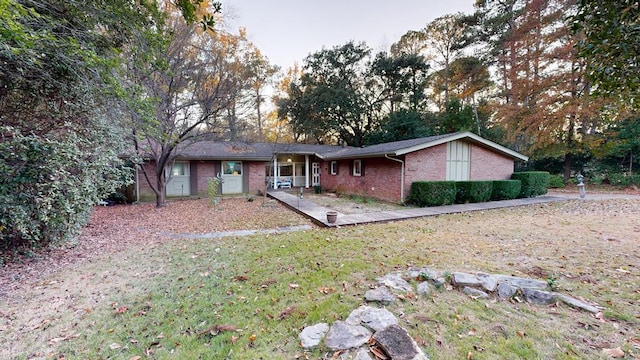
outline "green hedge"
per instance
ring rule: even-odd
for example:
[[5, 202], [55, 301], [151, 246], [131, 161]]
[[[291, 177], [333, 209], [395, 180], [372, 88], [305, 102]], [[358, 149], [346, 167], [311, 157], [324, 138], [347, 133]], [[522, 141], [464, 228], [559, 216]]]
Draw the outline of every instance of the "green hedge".
[[420, 207], [445, 205], [454, 204], [456, 197], [456, 181], [416, 181], [411, 184], [410, 193], [406, 201]]
[[550, 175], [549, 182], [549, 188], [564, 188], [565, 184], [563, 175]]
[[509, 200], [517, 198], [521, 191], [521, 180], [497, 180], [493, 182], [493, 188], [491, 196], [491, 200], [495, 201], [502, 200]]
[[550, 176], [549, 172], [537, 171], [529, 171], [527, 172], [517, 172], [512, 174], [512, 179], [521, 181], [521, 190], [519, 196], [521, 198], [535, 197], [536, 196], [546, 194], [549, 186]]
[[484, 202], [489, 201], [491, 197], [493, 188], [493, 181], [458, 181], [456, 184], [456, 198], [455, 202], [460, 204]]
[[640, 186], [640, 175], [633, 175], [619, 174], [612, 173], [614, 174], [608, 174], [607, 177], [608, 180], [611, 185], [616, 186], [625, 187], [634, 185], [636, 186]]

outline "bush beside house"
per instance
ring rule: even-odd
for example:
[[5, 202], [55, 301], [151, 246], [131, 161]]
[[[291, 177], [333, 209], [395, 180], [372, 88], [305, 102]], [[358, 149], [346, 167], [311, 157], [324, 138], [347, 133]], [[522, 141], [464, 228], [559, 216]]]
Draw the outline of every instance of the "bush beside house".
[[493, 185], [493, 181], [488, 181], [460, 181], [456, 182], [456, 198], [455, 202], [460, 204], [467, 203], [485, 202], [490, 200], [492, 193]]
[[491, 201], [508, 200], [517, 198], [521, 191], [521, 180], [497, 180], [493, 181], [493, 185], [491, 197]]
[[406, 201], [420, 207], [434, 206], [449, 205], [454, 203], [456, 198], [456, 183], [453, 181], [416, 181], [411, 184], [410, 193]]
[[546, 194], [549, 186], [550, 176], [549, 172], [537, 171], [530, 171], [526, 172], [516, 172], [512, 174], [511, 178], [515, 180], [521, 180], [521, 189], [520, 193], [518, 197], [522, 198], [526, 198], [533, 197]]

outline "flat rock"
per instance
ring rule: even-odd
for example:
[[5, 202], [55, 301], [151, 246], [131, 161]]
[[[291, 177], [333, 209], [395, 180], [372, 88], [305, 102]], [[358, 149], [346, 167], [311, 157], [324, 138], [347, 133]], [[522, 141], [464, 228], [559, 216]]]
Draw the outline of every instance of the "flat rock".
[[424, 267], [411, 267], [406, 271], [406, 275], [408, 278], [415, 279], [419, 278], [422, 274], [428, 278], [421, 280], [433, 280], [442, 277], [442, 272], [434, 270]]
[[429, 294], [431, 290], [431, 286], [428, 281], [423, 281], [417, 285], [417, 294], [420, 295], [425, 295]]
[[522, 291], [526, 301], [533, 304], [546, 305], [553, 303], [555, 301], [555, 297], [553, 293], [537, 289], [523, 288], [522, 287]]
[[453, 285], [460, 287], [466, 287], [464, 286], [473, 287], [480, 287], [482, 284], [481, 280], [475, 275], [466, 273], [458, 272], [454, 272], [451, 277]]
[[410, 337], [404, 329], [397, 325], [391, 325], [383, 330], [376, 332], [372, 337], [376, 342], [389, 357], [394, 360], [429, 360], [423, 352], [418, 346], [416, 342]]
[[496, 291], [497, 291], [498, 298], [502, 300], [506, 300], [512, 298], [517, 292], [518, 288], [514, 286], [513, 286], [506, 282], [503, 282], [498, 284]]
[[341, 321], [336, 321], [330, 328], [325, 338], [324, 342], [327, 347], [333, 350], [344, 350], [359, 347], [367, 343], [371, 336], [371, 332], [363, 326], [357, 325], [351, 325]]
[[553, 294], [564, 303], [575, 308], [581, 309], [591, 313], [595, 314], [601, 311], [602, 309], [594, 305], [589, 304], [581, 300], [562, 294], [555, 293]]
[[398, 322], [396, 317], [389, 311], [383, 308], [377, 308], [364, 305], [353, 311], [345, 321], [347, 324], [354, 325], [362, 325], [374, 331], [378, 331], [383, 329], [390, 325], [397, 324]]
[[390, 291], [386, 286], [381, 286], [377, 288], [369, 290], [365, 293], [365, 300], [369, 302], [374, 302], [374, 301], [386, 303], [390, 303], [396, 300], [396, 296], [392, 293]]
[[475, 275], [477, 276], [477, 277], [481, 282], [482, 288], [486, 291], [493, 292], [496, 290], [498, 283], [498, 279], [494, 276], [490, 274], [483, 273], [479, 273]]
[[466, 286], [462, 289], [463, 293], [476, 298], [488, 298], [489, 296], [487, 293], [479, 289]]
[[548, 282], [539, 280], [511, 276], [505, 275], [492, 275], [497, 279], [498, 283], [505, 282], [520, 289], [526, 288], [544, 290], [548, 288]]
[[299, 335], [302, 347], [307, 349], [312, 348], [320, 344], [322, 339], [329, 330], [329, 326], [325, 323], [321, 323], [311, 326], [305, 327]]
[[382, 277], [376, 279], [379, 285], [383, 285], [395, 290], [405, 292], [413, 292], [413, 287], [399, 275], [388, 274]]

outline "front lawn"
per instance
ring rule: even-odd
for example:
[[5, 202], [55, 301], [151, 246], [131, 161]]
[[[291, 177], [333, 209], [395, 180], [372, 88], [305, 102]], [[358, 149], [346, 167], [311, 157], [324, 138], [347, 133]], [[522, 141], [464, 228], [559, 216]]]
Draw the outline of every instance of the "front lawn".
[[[224, 359], [331, 359], [334, 353], [324, 348], [304, 352], [296, 337], [304, 326], [344, 319], [364, 301], [362, 297], [379, 276], [413, 266], [428, 266], [438, 270], [499, 273], [542, 279], [552, 279], [560, 292], [594, 301], [607, 308], [601, 315], [594, 315], [559, 304], [547, 306], [473, 299], [457, 291], [442, 288], [425, 297], [410, 297], [387, 307], [432, 359], [604, 359], [603, 349], [620, 349], [628, 360], [640, 356], [640, 322], [637, 305], [640, 301], [638, 237], [640, 233], [640, 200], [618, 200], [598, 201], [569, 201], [506, 209], [441, 216], [392, 223], [257, 236], [192, 239], [173, 237], [175, 233], [188, 232], [185, 223], [199, 224], [196, 213], [160, 210], [167, 218], [141, 217], [134, 224], [117, 216], [133, 216], [119, 207], [99, 209], [82, 241], [114, 242], [44, 275], [30, 274], [30, 278], [3, 288], [0, 306], [2, 322], [0, 358], [131, 359]], [[274, 226], [270, 216], [282, 216], [292, 226], [306, 221], [282, 208], [262, 207], [258, 198], [254, 203], [260, 222]], [[225, 217], [232, 220], [233, 206], [217, 212], [228, 212]], [[78, 255], [73, 248], [65, 250], [68, 256]], [[178, 206], [188, 210], [188, 201]], [[3, 270], [2, 278], [12, 276]]]

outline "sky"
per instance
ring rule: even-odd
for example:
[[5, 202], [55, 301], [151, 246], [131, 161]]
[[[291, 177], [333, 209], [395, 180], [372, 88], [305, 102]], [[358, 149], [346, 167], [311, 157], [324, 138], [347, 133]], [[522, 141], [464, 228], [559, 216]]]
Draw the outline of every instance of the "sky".
[[364, 41], [375, 53], [386, 50], [409, 30], [419, 30], [425, 27], [427, 23], [440, 16], [457, 12], [472, 13], [474, 0], [308, 0], [222, 0], [223, 12], [234, 30], [241, 26], [246, 28], [248, 37], [271, 63], [279, 66], [284, 70], [297, 63], [301, 65], [305, 57], [324, 48], [328, 49], [343, 45], [352, 40], [356, 42]]

